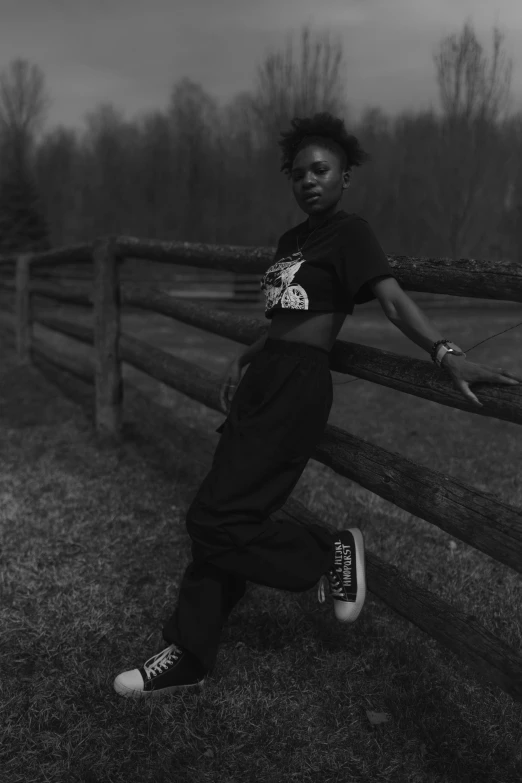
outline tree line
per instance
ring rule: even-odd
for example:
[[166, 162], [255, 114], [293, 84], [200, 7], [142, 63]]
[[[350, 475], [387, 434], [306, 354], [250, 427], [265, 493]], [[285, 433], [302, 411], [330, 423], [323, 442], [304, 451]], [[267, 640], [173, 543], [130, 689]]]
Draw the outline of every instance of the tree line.
[[254, 86], [223, 106], [196, 82], [184, 76], [174, 84], [166, 107], [128, 119], [113, 104], [102, 104], [87, 116], [81, 131], [65, 127], [45, 128], [49, 99], [43, 71], [37, 65], [18, 58], [0, 73], [0, 253], [21, 249], [37, 249], [89, 241], [99, 235], [119, 233], [150, 238], [244, 245], [274, 245], [281, 232], [305, 218], [293, 202], [289, 183], [280, 170], [278, 136], [292, 118], [326, 110], [341, 116], [373, 159], [355, 171], [342, 207], [368, 218], [387, 253], [421, 256], [474, 257], [522, 261], [522, 111], [510, 111], [511, 59], [506, 55], [503, 36], [495, 27], [491, 54], [482, 46], [468, 21], [460, 31], [442, 39], [432, 57], [439, 98], [438, 109], [404, 111], [391, 117], [378, 107], [369, 107], [353, 123], [344, 81], [346, 69], [342, 44], [327, 33], [315, 33], [306, 27], [299, 33], [297, 49], [291, 37], [283, 48], [269, 53], [258, 67]]

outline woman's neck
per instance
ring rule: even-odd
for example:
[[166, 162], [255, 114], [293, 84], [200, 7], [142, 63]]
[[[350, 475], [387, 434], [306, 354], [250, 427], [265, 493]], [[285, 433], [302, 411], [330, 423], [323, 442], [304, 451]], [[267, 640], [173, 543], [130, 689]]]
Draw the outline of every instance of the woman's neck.
[[340, 210], [340, 206], [338, 202], [332, 207], [328, 210], [319, 214], [309, 215], [308, 218], [308, 227], [311, 231], [319, 227], [328, 221], [334, 214]]

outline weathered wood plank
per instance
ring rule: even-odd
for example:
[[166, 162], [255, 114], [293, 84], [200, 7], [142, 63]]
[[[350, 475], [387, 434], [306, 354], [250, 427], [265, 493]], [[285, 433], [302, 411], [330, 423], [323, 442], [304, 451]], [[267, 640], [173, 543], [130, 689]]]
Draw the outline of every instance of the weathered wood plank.
[[[522, 388], [513, 386], [481, 384], [474, 386], [479, 392], [483, 407], [479, 408], [465, 399], [454, 387], [445, 371], [435, 367], [430, 360], [424, 361], [361, 345], [338, 340], [334, 346], [330, 365], [332, 370], [348, 373], [403, 392], [475, 414], [522, 424]], [[145, 292], [142, 297], [129, 296], [123, 288], [122, 297], [123, 304], [146, 303], [146, 309], [167, 315], [199, 328], [248, 345], [265, 333], [266, 329], [257, 318], [249, 318], [187, 302], [183, 302], [160, 292]], [[74, 302], [83, 304], [86, 298], [76, 297]], [[58, 322], [57, 329], [63, 323], [65, 329], [69, 328], [67, 322]], [[72, 298], [64, 296], [62, 300], [71, 302]], [[74, 335], [82, 339], [81, 331]]]
[[76, 263], [87, 264], [92, 264], [93, 259], [92, 257], [93, 243], [84, 243], [75, 245], [62, 247], [39, 253], [35, 253], [31, 255], [31, 263], [36, 268], [48, 265], [56, 266], [64, 264]]
[[[403, 290], [446, 294], [461, 296], [522, 302], [522, 268], [518, 264], [507, 262], [493, 262], [476, 259], [460, 259], [453, 261], [447, 258], [415, 257], [394, 254], [386, 256]], [[203, 244], [177, 241], [161, 242], [126, 236], [117, 236], [116, 241], [121, 254], [138, 258], [148, 258], [167, 263], [173, 263], [238, 272], [249, 272], [262, 273], [272, 264], [275, 251], [274, 247], [253, 247]]]
[[[419, 397], [476, 414], [522, 424], [522, 387], [486, 384], [476, 384], [473, 388], [479, 391], [483, 407], [479, 408], [465, 399], [455, 388], [446, 371], [435, 366], [431, 360], [420, 360], [395, 354], [391, 352], [338, 339], [331, 350], [330, 366], [332, 370], [346, 373]], [[183, 302], [160, 291], [151, 289], [145, 290], [133, 285], [122, 286], [122, 303], [169, 316], [191, 325], [248, 345], [267, 332], [267, 327], [257, 318], [247, 318], [192, 303]]]
[[[478, 394], [483, 405], [481, 408], [467, 401], [454, 386], [446, 369], [437, 367], [429, 358], [421, 360], [399, 355], [388, 351], [347, 341], [337, 340], [331, 351], [330, 365], [333, 370], [350, 374], [375, 383], [447, 406], [484, 416], [493, 416], [499, 419], [522, 424], [522, 386], [512, 386], [483, 383], [473, 384], [473, 391]], [[469, 360], [474, 361], [470, 355]]]
[[[477, 619], [451, 605], [423, 587], [393, 565], [366, 550], [366, 576], [368, 589], [386, 604], [444, 646], [454, 652], [487, 680], [501, 688], [517, 701], [522, 701], [522, 658], [519, 653], [480, 624]], [[335, 528], [322, 519], [296, 499], [290, 498], [277, 514], [292, 518], [302, 524], [318, 524], [333, 532]]]
[[333, 469], [336, 473], [352, 480], [412, 514], [436, 525], [441, 529], [499, 561], [522, 573], [522, 509], [503, 502], [492, 494], [477, 489], [443, 473], [423, 466], [407, 458], [357, 437], [334, 425], [327, 425], [323, 436], [312, 457]]
[[94, 285], [87, 288], [76, 285], [66, 286], [62, 284], [32, 280], [30, 286], [31, 294], [53, 300], [71, 304], [75, 304], [87, 306], [94, 306]]
[[117, 442], [121, 436], [123, 385], [121, 373], [120, 344], [120, 295], [117, 264], [117, 257], [113, 241], [109, 238], [96, 242], [93, 250], [94, 270], [93, 292], [94, 314], [96, 428], [97, 435], [101, 440]]
[[[338, 427], [327, 425], [324, 435], [313, 456], [340, 474], [352, 479], [402, 508], [434, 524], [454, 536], [522, 573], [522, 511], [497, 500], [490, 494], [475, 489], [446, 475], [419, 465], [413, 461], [351, 435]], [[122, 358], [153, 377], [212, 408], [219, 410], [218, 386], [215, 374], [180, 359], [133, 337], [122, 335], [121, 348]]]
[[[518, 701], [522, 701], [522, 657], [502, 640], [496, 637], [478, 622], [476, 618], [450, 605], [417, 583], [397, 568], [372, 553], [366, 552], [368, 589], [397, 612], [456, 654], [488, 681], [498, 686]], [[73, 360], [70, 356], [48, 348], [43, 341], [34, 340], [33, 350], [40, 353], [51, 362], [86, 379], [94, 374], [86, 359]], [[181, 386], [190, 387], [194, 368], [187, 362], [166, 355], [169, 360], [163, 360], [159, 374], [162, 380], [177, 388], [177, 384], [172, 384], [173, 364], [177, 369], [174, 381], [178, 381], [184, 374], [177, 371], [183, 369], [187, 376], [179, 382]], [[323, 520], [297, 500], [290, 498], [278, 513], [287, 515], [303, 524], [320, 524], [333, 531], [334, 527]], [[132, 338], [127, 338], [127, 362], [133, 355], [139, 369], [154, 368], [154, 360], [146, 359], [151, 347]], [[199, 381], [192, 385], [193, 396], [206, 404], [217, 394], [215, 388], [205, 390], [207, 372], [199, 370]], [[485, 495], [475, 490], [470, 490], [478, 495]]]
[[92, 360], [79, 354], [73, 356], [69, 353], [64, 351], [53, 345], [50, 345], [44, 338], [43, 340], [35, 337], [31, 348], [33, 355], [39, 355], [45, 358], [47, 361], [60, 369], [65, 370], [80, 379], [94, 384], [95, 374], [95, 370], [94, 359]]
[[[522, 302], [522, 270], [520, 265], [506, 261], [492, 262], [480, 259], [457, 259], [407, 256], [388, 253], [388, 260], [404, 290], [470, 297]], [[219, 269], [232, 272], [263, 273], [272, 262], [275, 251], [275, 247], [216, 245], [178, 241], [159, 241], [126, 236], [113, 236], [99, 239], [94, 243], [64, 247], [31, 255], [34, 268], [41, 266], [91, 262], [93, 245], [102, 241], [111, 241], [122, 254], [130, 257], [156, 260], [161, 262], [201, 268]], [[9, 267], [16, 256], [1, 256], [0, 265]]]
[[474, 668], [485, 678], [502, 689], [518, 702], [522, 701], [522, 657], [505, 642], [492, 634], [476, 618], [456, 608], [421, 586], [397, 568], [368, 551], [367, 560], [368, 587], [373, 593], [400, 614], [449, 649]]
[[268, 327], [257, 318], [249, 318], [178, 299], [154, 288], [145, 288], [130, 283], [122, 286], [122, 305], [132, 306], [165, 315], [188, 324], [241, 343], [250, 344], [256, 340], [267, 331]]
[[31, 317], [30, 284], [30, 256], [27, 254], [22, 254], [17, 258], [16, 269], [16, 294], [15, 299], [16, 321], [16, 336], [18, 360], [21, 365], [26, 365], [31, 363], [31, 356], [30, 349], [32, 332]]
[[[494, 496], [383, 448], [372, 444], [333, 425], [327, 425], [323, 436], [314, 453], [313, 458], [416, 516], [434, 524], [444, 531], [522, 573], [522, 510], [505, 503]], [[123, 334], [120, 341], [120, 351], [122, 360], [188, 396], [216, 410], [220, 410], [218, 379], [215, 374], [136, 338]], [[38, 322], [92, 344], [92, 331], [88, 327], [53, 318], [41, 318]]]

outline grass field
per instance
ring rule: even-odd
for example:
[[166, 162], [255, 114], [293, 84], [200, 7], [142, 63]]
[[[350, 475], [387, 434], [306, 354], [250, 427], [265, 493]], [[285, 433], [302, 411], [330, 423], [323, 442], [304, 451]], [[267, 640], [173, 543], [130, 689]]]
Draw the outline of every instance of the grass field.
[[[127, 702], [112, 691], [112, 678], [162, 649], [161, 626], [175, 604], [179, 581], [189, 558], [189, 540], [184, 528], [184, 512], [208, 468], [218, 436], [213, 432], [224, 417], [126, 366], [123, 375], [164, 409], [165, 427], [154, 403], [139, 425], [151, 433], [146, 443], [127, 426], [124, 444], [115, 450], [99, 449], [93, 436], [90, 406], [66, 397], [38, 368], [17, 368], [10, 341], [0, 334], [0, 456], [1, 720], [0, 779], [6, 783], [118, 782], [285, 783], [519, 783], [522, 778], [522, 707], [498, 689], [485, 683], [457, 658], [370, 595], [359, 621], [348, 629], [335, 622], [330, 605], [318, 605], [314, 589], [298, 595], [252, 585], [225, 628], [216, 669], [202, 692], [149, 702]], [[311, 460], [293, 494], [326, 520], [341, 527], [348, 521], [363, 528], [368, 548], [401, 568], [449, 602], [478, 617], [487, 628], [520, 651], [522, 644], [522, 579], [512, 571], [460, 542], [452, 549], [448, 535]], [[362, 381], [335, 386], [330, 422], [374, 443], [485, 490], [522, 509], [522, 431], [516, 425], [449, 408]], [[221, 371], [239, 345], [159, 316], [126, 314], [123, 329], [215, 371]], [[521, 319], [519, 311], [461, 312], [429, 313], [442, 332], [465, 349]], [[411, 343], [378, 312], [368, 310], [348, 321], [339, 337], [426, 359], [426, 354]], [[522, 373], [522, 326], [470, 351], [469, 359]], [[371, 724], [367, 711], [387, 714], [385, 723]], [[83, 351], [65, 338], [54, 338], [60, 346]]]

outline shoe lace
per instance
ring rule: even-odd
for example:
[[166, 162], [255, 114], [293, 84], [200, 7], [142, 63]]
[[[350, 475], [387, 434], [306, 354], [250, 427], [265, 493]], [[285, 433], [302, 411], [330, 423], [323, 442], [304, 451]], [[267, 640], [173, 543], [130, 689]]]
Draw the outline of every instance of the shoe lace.
[[164, 670], [180, 657], [181, 651], [176, 645], [172, 644], [161, 652], [153, 656], [144, 663], [144, 670], [148, 677], [155, 676]]

